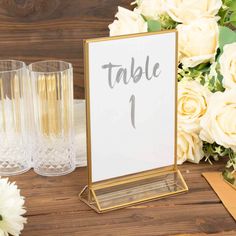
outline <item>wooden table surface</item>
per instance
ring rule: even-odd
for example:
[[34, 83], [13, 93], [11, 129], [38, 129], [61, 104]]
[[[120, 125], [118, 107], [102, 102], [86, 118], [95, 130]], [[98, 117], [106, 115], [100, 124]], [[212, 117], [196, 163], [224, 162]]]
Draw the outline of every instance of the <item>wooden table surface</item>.
[[100, 215], [96, 213], [78, 199], [78, 194], [86, 184], [86, 168], [79, 168], [71, 174], [61, 177], [42, 177], [35, 174], [32, 170], [22, 175], [10, 178], [11, 181], [16, 181], [18, 185], [22, 190], [21, 192], [26, 198], [26, 202], [28, 223], [23, 232], [22, 236], [72, 236], [77, 235], [84, 236], [103, 235], [101, 236], [112, 235], [127, 236], [133, 235], [137, 236], [154, 235], [207, 235], [205, 234], [217, 235], [236, 236], [236, 223], [224, 207], [221, 202], [205, 180], [201, 175], [202, 172], [211, 171], [222, 170], [224, 163], [217, 163], [212, 166], [204, 162], [198, 165], [187, 163], [180, 167], [182, 173], [190, 189], [187, 194], [178, 195], [163, 199]]

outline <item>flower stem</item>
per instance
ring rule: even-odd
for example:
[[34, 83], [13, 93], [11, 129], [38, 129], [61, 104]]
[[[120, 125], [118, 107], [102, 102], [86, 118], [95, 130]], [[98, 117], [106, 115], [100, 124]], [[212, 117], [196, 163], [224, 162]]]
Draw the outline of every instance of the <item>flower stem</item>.
[[4, 220], [3, 219], [3, 218], [0, 214], [0, 221]]

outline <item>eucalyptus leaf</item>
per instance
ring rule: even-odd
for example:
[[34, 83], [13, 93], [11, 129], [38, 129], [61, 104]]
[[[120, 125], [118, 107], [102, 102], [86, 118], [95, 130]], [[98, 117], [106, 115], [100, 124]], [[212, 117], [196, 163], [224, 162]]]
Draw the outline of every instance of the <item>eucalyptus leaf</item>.
[[226, 44], [230, 44], [234, 42], [236, 42], [236, 32], [235, 32], [227, 27], [222, 27], [221, 25], [220, 29], [219, 40], [219, 47], [222, 54], [223, 52], [223, 48]]
[[161, 29], [161, 23], [159, 21], [155, 20], [147, 20], [148, 26], [148, 31], [150, 32], [154, 32], [162, 30]]

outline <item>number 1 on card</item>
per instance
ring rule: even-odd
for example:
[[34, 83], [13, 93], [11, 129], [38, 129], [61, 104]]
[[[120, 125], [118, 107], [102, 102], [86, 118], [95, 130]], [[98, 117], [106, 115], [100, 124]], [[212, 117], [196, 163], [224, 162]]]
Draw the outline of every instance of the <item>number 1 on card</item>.
[[135, 122], [135, 97], [133, 94], [130, 98], [131, 108], [131, 122], [134, 129], [136, 129]]

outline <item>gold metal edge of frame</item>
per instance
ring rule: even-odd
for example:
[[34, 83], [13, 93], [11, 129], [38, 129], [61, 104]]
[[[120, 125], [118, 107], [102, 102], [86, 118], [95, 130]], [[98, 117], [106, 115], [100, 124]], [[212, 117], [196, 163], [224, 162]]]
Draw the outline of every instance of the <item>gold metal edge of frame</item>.
[[91, 179], [92, 174], [92, 170], [91, 153], [91, 137], [90, 110], [90, 93], [89, 74], [89, 49], [88, 44], [85, 39], [83, 42], [84, 44], [84, 71], [85, 85], [85, 89], [86, 107], [86, 130], [87, 148], [87, 164], [88, 174], [87, 172], [88, 178], [88, 187], [91, 187], [92, 183], [92, 177]]
[[189, 191], [189, 189], [186, 182], [183, 177], [180, 171], [181, 170], [177, 170], [179, 176], [182, 182], [183, 183], [186, 190], [187, 191]]
[[125, 39], [139, 37], [155, 35], [159, 34], [176, 33], [177, 31], [176, 29], [173, 29], [169, 30], [165, 30], [153, 32], [147, 32], [131, 34], [122, 35], [116, 36], [112, 36], [96, 38], [86, 39], [86, 43], [91, 43], [96, 42], [107, 41], [114, 40]]
[[175, 132], [174, 139], [175, 137], [174, 144], [174, 157], [175, 163], [174, 163], [176, 170], [177, 168], [177, 134], [178, 116], [178, 106], [177, 108], [178, 100], [178, 78], [177, 80], [178, 72], [178, 32], [176, 29], [175, 34], [176, 39], [175, 42], [175, 54], [176, 52], [175, 61], [175, 93], [175, 122], [174, 120], [175, 124]]

